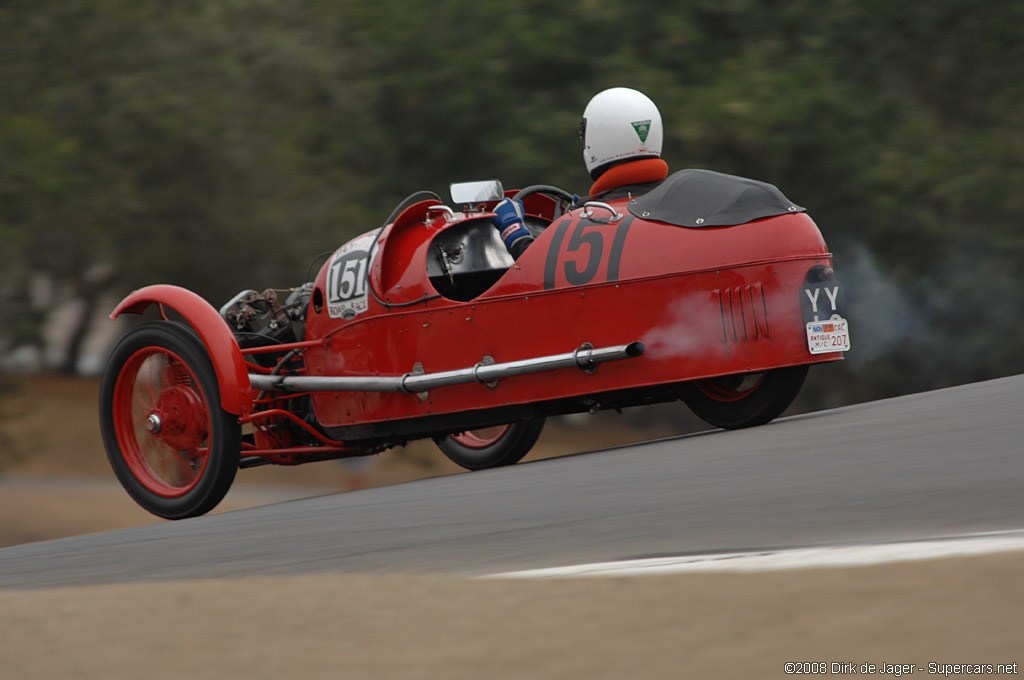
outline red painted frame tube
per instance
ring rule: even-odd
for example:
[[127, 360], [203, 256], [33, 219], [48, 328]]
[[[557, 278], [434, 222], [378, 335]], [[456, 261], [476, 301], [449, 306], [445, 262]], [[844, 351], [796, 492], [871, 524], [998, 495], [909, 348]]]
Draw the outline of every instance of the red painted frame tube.
[[325, 339], [314, 340], [273, 345], [260, 346], [247, 348], [241, 350], [243, 355], [289, 351], [295, 349], [304, 349], [322, 346], [328, 341]]
[[207, 351], [216, 373], [220, 395], [221, 406], [226, 412], [245, 417], [252, 409], [248, 372], [240, 349], [232, 333], [217, 311], [204, 299], [192, 291], [173, 285], [159, 284], [145, 287], [135, 291], [122, 300], [110, 315], [111, 320], [123, 313], [141, 314], [152, 304], [166, 305], [182, 316], [197, 332]]
[[319, 441], [328, 446], [345, 448], [347, 446], [342, 442], [331, 439], [318, 432], [308, 424], [290, 412], [282, 409], [270, 409], [268, 410], [255, 412], [244, 417], [239, 421], [243, 423], [253, 422], [271, 417], [282, 417], [289, 420], [301, 428]]

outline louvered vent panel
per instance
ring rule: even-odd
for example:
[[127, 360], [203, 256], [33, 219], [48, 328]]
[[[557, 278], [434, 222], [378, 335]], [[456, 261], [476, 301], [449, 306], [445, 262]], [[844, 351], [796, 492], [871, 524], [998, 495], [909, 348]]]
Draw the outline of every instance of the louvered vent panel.
[[722, 341], [735, 343], [751, 341], [769, 337], [769, 328], [763, 289], [760, 283], [751, 285], [720, 289], [713, 294], [720, 304], [722, 319]]

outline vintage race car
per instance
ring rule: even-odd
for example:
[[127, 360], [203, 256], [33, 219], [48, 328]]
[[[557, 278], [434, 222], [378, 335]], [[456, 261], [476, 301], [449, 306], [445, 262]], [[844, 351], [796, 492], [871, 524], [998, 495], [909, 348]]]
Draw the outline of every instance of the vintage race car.
[[[767, 424], [792, 403], [811, 364], [840, 360], [851, 342], [830, 252], [812, 218], [771, 185], [709, 171], [687, 170], [672, 175], [649, 193], [575, 205], [577, 197], [543, 184], [507, 193], [495, 181], [452, 185], [452, 208], [428, 191], [409, 196], [381, 226], [335, 250], [312, 281], [287, 290], [243, 291], [219, 309], [180, 286], [154, 285], [133, 292], [112, 312], [112, 318], [158, 306], [161, 318], [134, 327], [113, 349], [101, 388], [101, 431], [112, 467], [128, 493], [148, 511], [168, 519], [207, 513], [224, 497], [238, 469], [265, 464], [288, 465], [375, 453], [420, 438], [433, 438], [448, 457], [469, 470], [517, 463], [537, 440], [546, 416], [680, 400], [708, 423], [727, 429]], [[517, 260], [508, 253], [491, 221], [493, 207], [504, 195], [523, 200], [534, 241]]]

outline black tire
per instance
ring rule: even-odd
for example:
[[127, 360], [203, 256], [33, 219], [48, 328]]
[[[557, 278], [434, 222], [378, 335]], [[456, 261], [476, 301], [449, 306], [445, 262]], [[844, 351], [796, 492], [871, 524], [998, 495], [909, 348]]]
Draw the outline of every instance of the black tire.
[[714, 426], [726, 429], [738, 429], [766, 424], [780, 415], [791, 404], [802, 387], [808, 371], [807, 365], [772, 370], [758, 374], [749, 374], [708, 379], [687, 383], [683, 388], [681, 397], [690, 409], [703, 420]]
[[165, 519], [180, 519], [204, 514], [215, 507], [229, 490], [238, 468], [241, 446], [241, 428], [236, 417], [222, 409], [215, 371], [202, 343], [192, 329], [176, 322], [158, 321], [144, 324], [126, 334], [113, 349], [100, 388], [100, 414], [102, 437], [111, 466], [126, 492], [144, 509]]
[[436, 441], [437, 445], [446, 456], [457, 464], [469, 470], [480, 470], [495, 467], [515, 464], [527, 454], [539, 438], [545, 422], [545, 418], [537, 418], [509, 424], [496, 434], [488, 434], [493, 428], [489, 428], [450, 435]]

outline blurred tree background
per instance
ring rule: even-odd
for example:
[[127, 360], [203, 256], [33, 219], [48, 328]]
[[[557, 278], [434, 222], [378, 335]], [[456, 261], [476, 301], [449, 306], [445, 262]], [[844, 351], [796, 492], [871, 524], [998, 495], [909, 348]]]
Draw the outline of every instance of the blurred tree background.
[[641, 89], [659, 105], [667, 129], [664, 156], [673, 170], [696, 166], [766, 180], [809, 209], [836, 255], [837, 269], [849, 288], [854, 349], [844, 364], [815, 371], [802, 399], [808, 407], [831, 406], [1016, 373], [1024, 371], [1024, 293], [1016, 279], [1024, 254], [1024, 2], [949, 0], [913, 4], [880, 0], [695, 0], [670, 6], [653, 0], [491, 0], [243, 0], [99, 0], [50, 3], [4, 0], [0, 16], [0, 351], [40, 343], [51, 305], [35, 290], [44, 283], [78, 305], [74, 327], [58, 367], [74, 371], [91, 316], [104, 297], [154, 282], [184, 284], [218, 305], [240, 289], [300, 284], [312, 257], [378, 225], [403, 196], [423, 188], [445, 195], [448, 181], [498, 177], [509, 187], [548, 182], [582, 194], [589, 188], [577, 135], [579, 116], [592, 94], [617, 84]]

